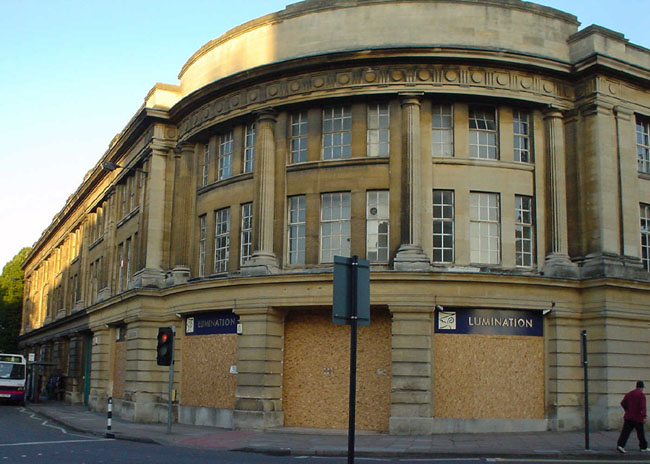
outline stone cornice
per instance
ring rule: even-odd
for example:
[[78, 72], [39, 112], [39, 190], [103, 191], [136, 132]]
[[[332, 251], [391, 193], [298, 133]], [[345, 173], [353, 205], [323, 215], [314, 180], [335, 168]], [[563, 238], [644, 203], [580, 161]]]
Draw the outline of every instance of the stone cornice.
[[204, 104], [190, 113], [179, 122], [179, 140], [184, 141], [212, 126], [228, 119], [253, 112], [268, 106], [278, 107], [285, 104], [343, 96], [412, 92], [420, 92], [424, 94], [447, 93], [459, 93], [529, 100], [544, 104], [553, 104], [566, 109], [570, 108], [573, 97], [573, 87], [559, 79], [523, 71], [466, 65], [422, 64], [385, 65], [349, 67], [332, 70], [322, 70], [279, 78], [245, 88], [233, 90]]

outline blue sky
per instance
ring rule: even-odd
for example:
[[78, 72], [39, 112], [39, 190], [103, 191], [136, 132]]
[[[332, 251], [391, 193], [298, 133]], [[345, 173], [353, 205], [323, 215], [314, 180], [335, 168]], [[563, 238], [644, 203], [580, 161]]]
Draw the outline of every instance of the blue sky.
[[[6, 145], [0, 151], [0, 268], [23, 247], [32, 245], [82, 181], [86, 172], [94, 166], [106, 150], [111, 139], [121, 131], [143, 102], [144, 97], [156, 82], [176, 84], [178, 72], [189, 57], [205, 43], [241, 23], [284, 8], [291, 0], [249, 0], [242, 2], [215, 0], [187, 0], [183, 2], [164, 0], [98, 0], [93, 2], [76, 0], [0, 0], [0, 136]], [[650, 0], [588, 1], [542, 1], [538, 3], [577, 15], [583, 27], [594, 23], [624, 33], [631, 42], [650, 48]]]

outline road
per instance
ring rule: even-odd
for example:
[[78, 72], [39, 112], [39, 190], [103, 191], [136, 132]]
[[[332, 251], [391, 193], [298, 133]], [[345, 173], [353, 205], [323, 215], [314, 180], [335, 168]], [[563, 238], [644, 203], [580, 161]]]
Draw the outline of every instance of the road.
[[[0, 464], [144, 464], [277, 464], [281, 463], [296, 464], [347, 464], [347, 458], [296, 456], [271, 456], [232, 452], [207, 448], [168, 446], [102, 438], [70, 431], [21, 407], [0, 405]], [[395, 458], [390, 459], [357, 457], [355, 462], [361, 464], [423, 464], [427, 463], [472, 464], [483, 464], [500, 463], [507, 464], [598, 463], [603, 464], [603, 460], [549, 458], [544, 459], [454, 458], [417, 459]], [[605, 461], [610, 464], [640, 462], [650, 462], [642, 459], [636, 461], [632, 455]]]

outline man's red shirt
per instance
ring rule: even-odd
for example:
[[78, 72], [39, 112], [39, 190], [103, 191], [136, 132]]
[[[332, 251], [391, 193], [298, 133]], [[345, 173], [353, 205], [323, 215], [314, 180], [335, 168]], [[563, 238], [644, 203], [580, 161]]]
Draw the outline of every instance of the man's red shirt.
[[646, 417], [646, 398], [642, 389], [638, 388], [627, 393], [621, 402], [621, 406], [625, 409], [624, 420], [626, 420], [641, 423], [645, 421]]

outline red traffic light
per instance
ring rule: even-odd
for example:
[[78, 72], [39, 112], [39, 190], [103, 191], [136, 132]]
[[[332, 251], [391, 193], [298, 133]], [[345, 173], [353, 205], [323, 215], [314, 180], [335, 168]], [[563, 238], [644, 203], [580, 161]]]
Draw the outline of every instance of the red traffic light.
[[162, 333], [161, 336], [161, 342], [167, 342], [168, 336], [166, 333]]

